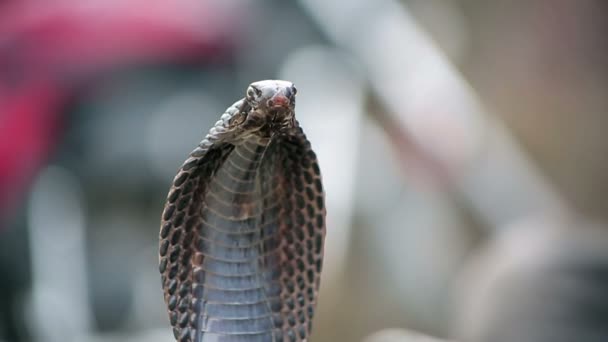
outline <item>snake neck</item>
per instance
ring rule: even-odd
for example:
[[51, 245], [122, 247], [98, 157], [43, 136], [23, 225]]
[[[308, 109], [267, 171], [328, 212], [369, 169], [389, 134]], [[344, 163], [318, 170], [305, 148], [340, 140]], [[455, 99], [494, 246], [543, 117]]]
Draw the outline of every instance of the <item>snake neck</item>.
[[203, 200], [201, 215], [200, 243], [196, 247], [196, 252], [204, 256], [196, 267], [206, 271], [195, 277], [193, 286], [200, 291], [194, 291], [195, 301], [202, 301], [201, 308], [197, 313], [197, 334], [204, 332], [207, 338], [232, 336], [244, 341], [271, 341], [279, 321], [275, 321], [273, 308], [279, 306], [278, 268], [274, 253], [278, 245], [278, 220], [277, 199], [269, 189], [270, 183], [260, 175], [260, 170], [268, 166], [264, 162], [264, 156], [271, 139], [254, 138], [237, 143], [213, 176]]
[[[249, 138], [233, 145], [234, 146], [224, 161], [216, 171], [209, 185], [209, 190], [204, 198], [205, 206], [221, 218], [233, 223], [227, 225], [229, 230], [236, 232], [243, 230], [255, 230], [265, 219], [264, 213], [265, 201], [269, 199], [268, 195], [271, 185], [267, 178], [260, 175], [270, 172], [272, 167], [264, 158], [270, 143], [270, 139], [253, 136]], [[265, 172], [259, 172], [262, 168]]]

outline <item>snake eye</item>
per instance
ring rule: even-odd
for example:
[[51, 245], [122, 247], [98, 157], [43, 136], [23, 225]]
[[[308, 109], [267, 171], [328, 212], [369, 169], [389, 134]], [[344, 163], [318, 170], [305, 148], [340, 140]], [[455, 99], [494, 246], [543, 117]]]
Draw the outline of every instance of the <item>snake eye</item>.
[[291, 87], [292, 96], [295, 96], [297, 93], [297, 88], [294, 86]]
[[249, 99], [252, 99], [256, 97], [261, 95], [261, 90], [258, 89], [252, 86], [251, 86], [247, 89], [247, 93], [246, 94]]

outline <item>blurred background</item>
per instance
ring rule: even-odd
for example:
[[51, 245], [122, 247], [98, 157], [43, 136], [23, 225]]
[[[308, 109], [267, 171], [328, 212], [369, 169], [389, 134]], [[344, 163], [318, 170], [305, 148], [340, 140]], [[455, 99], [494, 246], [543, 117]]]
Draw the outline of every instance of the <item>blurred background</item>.
[[190, 0], [162, 2], [111, 0], [70, 1], [0, 0], [0, 342], [42, 341], [172, 341], [156, 266], [159, 222], [166, 193], [179, 165], [228, 106], [243, 96], [249, 82], [276, 77], [294, 82], [299, 89], [297, 115], [319, 156], [327, 193], [328, 231], [320, 303], [314, 326], [313, 341], [405, 342], [410, 341], [608, 341], [608, 140], [605, 136], [608, 125], [608, 3], [604, 1], [362, 0], [336, 1], [314, 0]]

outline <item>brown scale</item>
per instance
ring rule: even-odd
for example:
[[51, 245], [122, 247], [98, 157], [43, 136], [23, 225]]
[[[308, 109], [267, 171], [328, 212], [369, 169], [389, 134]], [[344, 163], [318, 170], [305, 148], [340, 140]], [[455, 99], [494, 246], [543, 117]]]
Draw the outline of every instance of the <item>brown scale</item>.
[[310, 336], [322, 269], [325, 216], [324, 193], [316, 156], [293, 114], [295, 89], [291, 83], [283, 81], [262, 81], [254, 83], [248, 88], [247, 97], [230, 107], [181, 167], [172, 184], [162, 216], [159, 246], [159, 268], [171, 326], [177, 341], [306, 341]]

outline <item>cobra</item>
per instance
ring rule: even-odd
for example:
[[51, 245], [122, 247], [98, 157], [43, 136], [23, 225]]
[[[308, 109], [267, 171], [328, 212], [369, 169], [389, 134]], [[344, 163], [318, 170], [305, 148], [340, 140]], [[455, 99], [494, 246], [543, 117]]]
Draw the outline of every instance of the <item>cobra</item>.
[[317, 158], [295, 116], [296, 89], [291, 82], [276, 80], [254, 82], [247, 88], [246, 96], [230, 106], [181, 166], [171, 185], [161, 219], [159, 250], [159, 268], [170, 323], [177, 341], [203, 342], [208, 341], [305, 341], [309, 339], [318, 296], [323, 259], [326, 214], [324, 192]]

